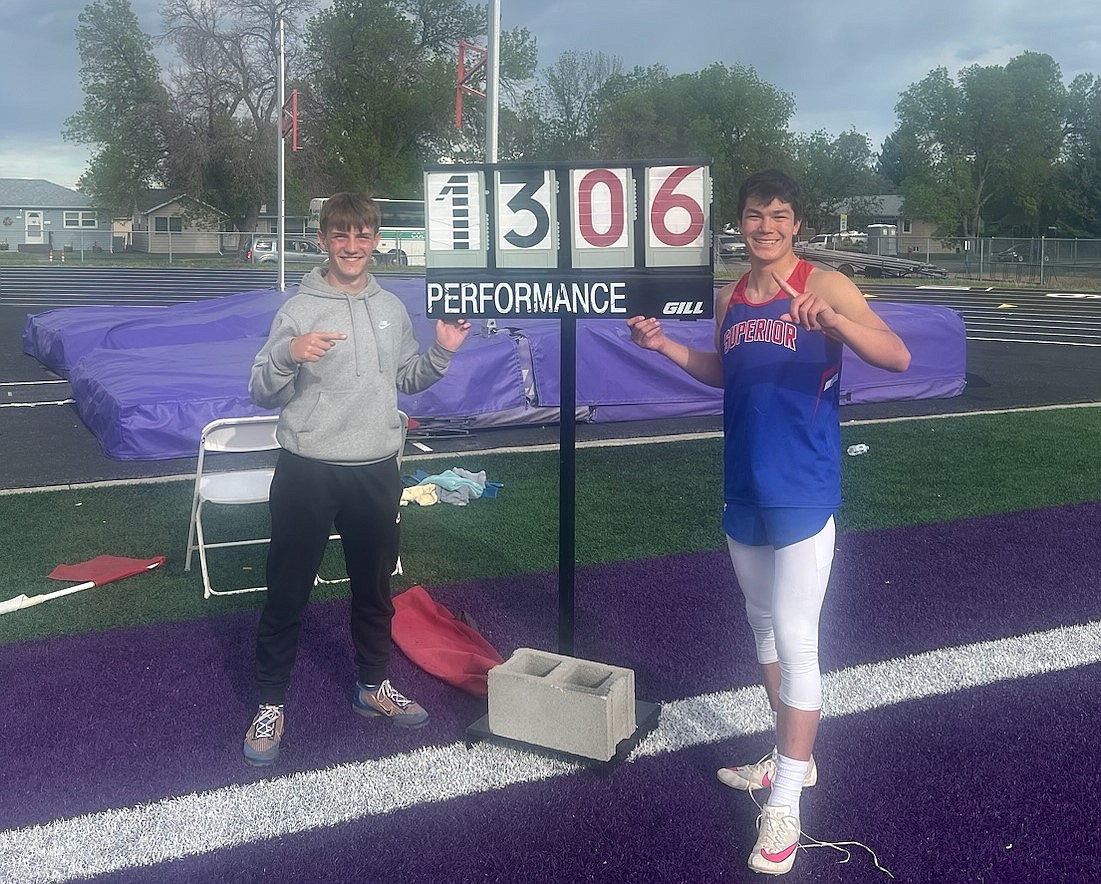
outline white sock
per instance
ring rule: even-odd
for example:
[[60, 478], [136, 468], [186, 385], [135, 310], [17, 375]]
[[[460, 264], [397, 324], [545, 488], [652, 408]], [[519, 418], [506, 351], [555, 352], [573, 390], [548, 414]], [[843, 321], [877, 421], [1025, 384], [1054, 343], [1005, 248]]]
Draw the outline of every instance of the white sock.
[[777, 767], [770, 795], [766, 803], [770, 806], [788, 806], [790, 815], [797, 820], [800, 818], [799, 805], [804, 781], [810, 762], [795, 760], [781, 754], [777, 754]]

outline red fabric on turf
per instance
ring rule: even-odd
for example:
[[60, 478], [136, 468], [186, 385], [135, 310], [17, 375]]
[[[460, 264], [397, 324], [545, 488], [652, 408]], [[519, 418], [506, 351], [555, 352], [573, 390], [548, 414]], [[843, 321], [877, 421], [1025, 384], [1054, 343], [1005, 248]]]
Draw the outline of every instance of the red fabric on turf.
[[147, 559], [140, 559], [106, 555], [102, 555], [82, 563], [58, 565], [47, 577], [65, 581], [90, 582], [99, 585], [141, 573], [154, 565], [159, 566], [164, 564], [165, 556], [159, 556]]
[[392, 623], [393, 640], [409, 659], [427, 672], [458, 688], [478, 696], [487, 697], [488, 669], [503, 662], [503, 658], [479, 632], [454, 616], [446, 607], [433, 600], [422, 586], [415, 585], [394, 598], [395, 612]]

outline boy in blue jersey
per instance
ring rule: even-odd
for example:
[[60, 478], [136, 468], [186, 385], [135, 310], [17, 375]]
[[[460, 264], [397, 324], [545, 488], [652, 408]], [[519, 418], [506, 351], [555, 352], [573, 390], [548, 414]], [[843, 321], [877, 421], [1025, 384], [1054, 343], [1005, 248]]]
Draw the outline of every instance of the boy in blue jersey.
[[869, 307], [857, 287], [840, 272], [819, 269], [795, 255], [793, 245], [804, 211], [798, 184], [783, 172], [768, 169], [750, 176], [739, 191], [738, 214], [751, 270], [717, 294], [715, 350], [696, 350], [667, 338], [657, 318], [637, 316], [627, 320], [635, 344], [662, 354], [699, 381], [724, 390], [724, 528], [734, 569], [743, 593], [764, 684], [775, 717], [776, 741], [773, 751], [759, 762], [718, 771], [719, 779], [730, 787], [747, 791], [771, 786], [748, 867], [766, 874], [784, 874], [792, 868], [799, 843], [801, 790], [818, 780], [812, 752], [821, 712], [821, 678], [818, 657], [818, 621], [832, 564], [834, 541], [834, 513], [840, 504], [840, 450], [839, 395], [842, 346], [847, 346], [867, 363], [892, 371], [906, 371], [911, 357], [903, 342]]

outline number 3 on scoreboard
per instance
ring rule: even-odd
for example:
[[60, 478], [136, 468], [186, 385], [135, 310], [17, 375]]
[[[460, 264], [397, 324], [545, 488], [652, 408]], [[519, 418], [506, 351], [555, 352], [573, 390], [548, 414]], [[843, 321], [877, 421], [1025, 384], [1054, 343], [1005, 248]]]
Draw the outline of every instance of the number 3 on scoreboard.
[[557, 236], [556, 181], [553, 170], [534, 168], [502, 168], [495, 173], [495, 191], [494, 200], [496, 224], [495, 248], [497, 266], [503, 268], [552, 268], [557, 266]]

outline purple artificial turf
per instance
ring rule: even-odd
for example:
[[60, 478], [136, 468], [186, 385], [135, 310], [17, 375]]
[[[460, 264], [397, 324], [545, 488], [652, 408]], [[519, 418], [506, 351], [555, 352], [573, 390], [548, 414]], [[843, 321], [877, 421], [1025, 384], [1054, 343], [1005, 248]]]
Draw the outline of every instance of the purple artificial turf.
[[[9, 829], [236, 783], [462, 740], [464, 728], [484, 712], [484, 703], [415, 669], [395, 648], [391, 677], [433, 715], [425, 729], [409, 732], [357, 717], [350, 709], [353, 672], [345, 601], [311, 605], [287, 709], [287, 739], [277, 768], [258, 772], [242, 764], [239, 745], [254, 708], [251, 683], [254, 613], [0, 646], [0, 680], [5, 686], [0, 828]], [[1095, 688], [1101, 667], [1089, 666], [825, 721], [818, 751], [823, 783], [804, 800], [804, 824], [816, 838], [865, 840], [901, 881], [1101, 880], [1101, 852], [1092, 845], [1088, 820], [1101, 789], [1095, 764], [1066, 774], [1065, 759], [1094, 757], [1101, 701]], [[251, 880], [267, 870], [288, 881], [741, 881], [756, 814], [748, 798], [718, 786], [713, 769], [768, 749], [757, 740], [740, 738], [628, 763], [605, 775], [589, 772], [408, 810], [112, 876], [115, 881]], [[822, 661], [827, 670], [1101, 618], [1101, 552], [1096, 541], [1101, 505], [1095, 503], [842, 536], [823, 618]], [[754, 684], [757, 672], [737, 589], [724, 551], [578, 568], [576, 655], [634, 669], [639, 698], [670, 700]], [[503, 656], [520, 646], [556, 649], [557, 577], [551, 573], [427, 588], [443, 605], [470, 613]], [[803, 855], [788, 880], [876, 880], [865, 855], [842, 867], [824, 850]]]

